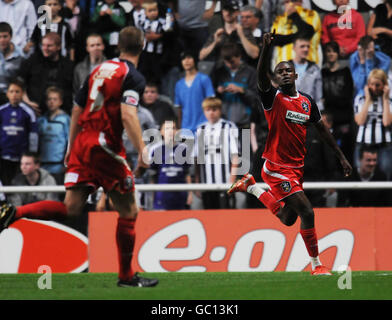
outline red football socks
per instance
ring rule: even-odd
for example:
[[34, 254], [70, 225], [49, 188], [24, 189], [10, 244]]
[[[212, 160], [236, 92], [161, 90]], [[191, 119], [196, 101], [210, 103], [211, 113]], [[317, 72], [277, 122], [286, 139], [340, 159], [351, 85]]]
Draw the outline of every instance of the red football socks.
[[311, 257], [316, 257], [319, 255], [318, 248], [318, 244], [317, 235], [314, 227], [310, 229], [301, 229], [300, 231], [309, 255]]
[[279, 211], [281, 207], [279, 203], [276, 199], [270, 192], [271, 191], [265, 191], [267, 192], [263, 192], [258, 198], [275, 216]]
[[40, 201], [18, 207], [16, 212], [15, 219], [24, 218], [28, 218], [46, 220], [58, 220], [56, 221], [64, 220], [67, 216], [67, 210], [65, 204], [62, 202], [57, 201], [43, 200], [45, 201]]
[[131, 265], [135, 240], [135, 220], [131, 219], [119, 218], [118, 221], [116, 233], [116, 240], [118, 252], [119, 270], [119, 280], [129, 280], [133, 277], [133, 273]]

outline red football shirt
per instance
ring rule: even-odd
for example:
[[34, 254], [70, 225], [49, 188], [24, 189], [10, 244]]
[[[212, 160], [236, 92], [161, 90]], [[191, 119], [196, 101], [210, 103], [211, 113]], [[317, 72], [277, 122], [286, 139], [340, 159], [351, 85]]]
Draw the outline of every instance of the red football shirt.
[[311, 122], [318, 122], [321, 118], [320, 112], [314, 100], [308, 95], [297, 91], [297, 95], [294, 97], [286, 95], [279, 90], [271, 86], [271, 89], [267, 92], [260, 91], [261, 100], [263, 105], [265, 116], [268, 123], [269, 131], [263, 155], [264, 158], [276, 164], [287, 167], [302, 167], [304, 164], [304, 160], [306, 152], [305, 144], [307, 127]]
[[145, 86], [145, 79], [135, 68], [133, 64], [127, 61], [116, 59], [112, 59], [104, 62], [93, 70], [76, 96], [75, 103], [84, 109], [79, 119], [78, 124], [82, 127], [84, 131], [92, 131], [100, 134], [99, 137], [104, 138], [105, 142], [113, 152], [118, 153], [123, 151], [122, 134], [124, 130], [121, 117], [121, 103], [137, 107]]

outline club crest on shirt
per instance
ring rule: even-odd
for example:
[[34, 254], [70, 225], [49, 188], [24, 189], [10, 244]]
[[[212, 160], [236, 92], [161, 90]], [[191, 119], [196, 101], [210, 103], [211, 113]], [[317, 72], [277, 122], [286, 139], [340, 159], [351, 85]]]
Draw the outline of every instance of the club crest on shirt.
[[127, 176], [124, 180], [124, 188], [127, 190], [132, 190], [133, 184], [134, 184], [132, 176]]
[[281, 183], [281, 187], [283, 191], [287, 193], [288, 192], [290, 192], [292, 187], [291, 186], [290, 182], [288, 181], [284, 181]]
[[305, 112], [309, 112], [309, 107], [308, 103], [304, 101], [303, 103], [302, 101], [302, 107]]

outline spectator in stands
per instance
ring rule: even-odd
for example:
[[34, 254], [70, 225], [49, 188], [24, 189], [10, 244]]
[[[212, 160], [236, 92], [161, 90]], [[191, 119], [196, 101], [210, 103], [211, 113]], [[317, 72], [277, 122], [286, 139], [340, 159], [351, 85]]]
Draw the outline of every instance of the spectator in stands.
[[336, 41], [339, 45], [339, 54], [342, 59], [347, 59], [357, 48], [359, 41], [365, 34], [365, 24], [362, 15], [355, 10], [348, 6], [349, 0], [333, 0], [333, 2], [337, 7], [336, 11], [326, 14], [323, 20], [322, 29], [322, 36], [321, 40], [323, 45], [331, 41]]
[[144, 21], [146, 17], [145, 14], [145, 10], [142, 5], [143, 4], [143, 0], [128, 0], [132, 6], [132, 8], [130, 12], [126, 14], [127, 20], [127, 25], [134, 26], [140, 29], [141, 29], [141, 26]]
[[263, 32], [270, 32], [273, 23], [278, 15], [279, 15], [284, 12], [279, 12], [279, 4], [283, 1], [281, 0], [263, 0], [261, 9], [263, 13]]
[[294, 58], [292, 60], [295, 66], [295, 70], [298, 75], [297, 79], [295, 83], [296, 89], [311, 96], [317, 104], [320, 110], [324, 109], [322, 99], [322, 82], [321, 71], [319, 67], [313, 62], [307, 59], [309, 52], [311, 44], [310, 40], [302, 37], [298, 37], [294, 42], [293, 46], [293, 50], [295, 54]]
[[70, 116], [64, 112], [61, 108], [63, 104], [63, 93], [61, 89], [53, 86], [46, 89], [47, 105], [48, 112], [37, 119], [39, 138], [39, 152], [42, 168], [46, 169], [56, 180], [57, 184], [62, 185], [64, 182], [64, 175], [65, 171], [64, 162], [64, 157], [66, 153], [68, 142], [68, 134], [70, 126]]
[[124, 8], [119, 4], [117, 0], [105, 0], [98, 3], [95, 9], [94, 14], [91, 19], [93, 30], [98, 33], [102, 35], [105, 42], [105, 54], [109, 59], [117, 56], [118, 52], [117, 48], [119, 32], [122, 28], [126, 26], [126, 14]]
[[198, 57], [200, 51], [204, 44], [205, 40], [208, 36], [208, 22], [212, 17], [216, 8], [217, 0], [210, 1], [211, 5], [207, 10], [206, 7], [206, 0], [201, 0], [197, 1], [191, 0], [178, 1], [178, 22], [180, 29], [180, 41], [182, 42], [183, 48], [185, 48], [191, 52], [192, 56]]
[[159, 17], [158, 4], [156, 0], [142, 3], [145, 10], [146, 19], [141, 23], [141, 28], [144, 32], [145, 36], [145, 44], [139, 60], [138, 69], [145, 77], [149, 81], [160, 83], [162, 75], [161, 62], [163, 56], [164, 44], [162, 38], [167, 27], [165, 19]]
[[28, 151], [36, 152], [38, 149], [38, 140], [36, 116], [29, 106], [22, 102], [22, 98], [24, 93], [24, 83], [20, 80], [14, 79], [9, 82], [7, 93], [8, 102], [0, 107], [0, 151], [1, 155], [0, 178], [5, 185], [9, 185], [19, 168], [19, 163], [22, 153]]
[[35, 9], [32, 1], [28, 0], [0, 0], [0, 21], [9, 23], [12, 28], [13, 32], [13, 42], [15, 45], [23, 50], [25, 54], [30, 50], [30, 46], [26, 46], [30, 38], [37, 23], [37, 17]]
[[89, 25], [89, 19], [87, 15], [82, 10], [79, 5], [79, 0], [65, 0], [61, 11], [60, 12], [61, 15], [70, 27], [71, 33], [73, 38], [74, 46], [74, 53], [75, 57], [74, 61], [78, 62], [82, 60], [85, 54], [84, 46], [85, 38], [88, 33]]
[[4, 22], [0, 22], [0, 105], [1, 105], [7, 102], [6, 91], [7, 93], [8, 83], [11, 79], [15, 77], [19, 69], [23, 59], [23, 54], [22, 50], [13, 43], [12, 38], [12, 28], [8, 23]]
[[74, 61], [75, 48], [74, 50], [74, 41], [70, 26], [63, 18], [60, 14], [60, 10], [62, 9], [62, 5], [60, 0], [46, 0], [45, 5], [49, 7], [51, 11], [51, 22], [45, 22], [42, 26], [40, 21], [35, 27], [30, 39], [31, 43], [29, 44], [31, 47], [34, 46], [34, 51], [38, 51], [40, 45], [42, 41], [43, 36], [51, 32], [56, 32], [60, 36], [61, 46], [60, 54], [64, 57], [67, 57]]
[[[150, 150], [150, 158], [151, 162], [150, 166], [151, 182], [155, 184], [178, 184], [191, 183], [190, 167], [190, 163], [179, 161], [175, 157], [181, 155], [182, 160], [186, 158], [187, 150], [187, 145], [184, 143], [178, 143], [175, 138], [177, 129], [175, 119], [171, 120], [167, 120], [161, 125], [160, 130], [162, 137], [162, 141], [152, 146]], [[154, 210], [181, 210], [188, 209], [192, 202], [192, 192], [188, 191], [176, 192], [156, 191], [154, 197]]]
[[25, 61], [23, 61], [18, 75], [23, 79], [26, 84], [27, 90], [23, 100], [32, 107], [36, 113], [40, 115], [47, 111], [45, 104], [46, 100], [45, 93], [46, 89], [50, 86], [56, 86], [61, 88], [64, 92], [64, 103], [63, 108], [69, 115], [72, 107], [72, 91], [73, 65], [72, 61], [66, 57], [61, 56], [60, 52], [61, 48], [61, 38], [56, 32], [50, 32], [45, 35], [42, 40], [42, 50], [35, 53]]
[[[51, 186], [56, 185], [56, 182], [53, 176], [52, 176], [44, 169], [40, 167], [40, 160], [38, 154], [34, 153], [27, 153], [22, 154], [21, 160], [20, 167], [21, 172], [12, 180], [12, 185], [17, 186]], [[9, 201], [15, 206], [19, 206], [38, 201], [45, 200], [49, 200], [58, 201], [58, 195], [55, 193], [45, 192], [30, 192], [28, 193], [20, 193], [10, 194]]]
[[[243, 7], [242, 6], [240, 15], [241, 19], [241, 24], [244, 29], [248, 29], [252, 31], [252, 34], [259, 48], [261, 48], [262, 42], [262, 30], [259, 28], [262, 15], [261, 10], [249, 5], [247, 5]], [[253, 59], [249, 59], [250, 65], [256, 68], [258, 62], [258, 58]]]
[[387, 55], [377, 49], [374, 42], [373, 38], [369, 36], [365, 36], [360, 39], [358, 46], [358, 50], [351, 55], [350, 60], [350, 67], [354, 81], [355, 89], [355, 95], [359, 93], [365, 87], [369, 73], [375, 68], [382, 69], [386, 73], [388, 73], [390, 66], [391, 58]]
[[221, 49], [222, 58], [225, 65], [217, 69], [212, 78], [214, 87], [218, 97], [223, 101], [222, 114], [224, 119], [234, 122], [239, 129], [250, 128], [250, 115], [257, 102], [257, 79], [256, 70], [242, 61], [240, 48], [236, 44], [228, 43]]
[[221, 57], [221, 53], [220, 53], [222, 46], [228, 42], [236, 43], [241, 47], [242, 57], [245, 61], [256, 59], [258, 58], [260, 50], [252, 34], [251, 30], [244, 29], [240, 23], [238, 23], [239, 10], [239, 6], [236, 0], [229, 0], [222, 3], [222, 15], [224, 23], [223, 27], [218, 29], [212, 34], [208, 38], [200, 52], [199, 56], [200, 60], [207, 60], [215, 62], [215, 63], [219, 61]]
[[[341, 206], [366, 207], [384, 207], [391, 206], [391, 197], [392, 195], [390, 189], [351, 189], [347, 190], [343, 190], [339, 191], [339, 197], [338, 204]], [[384, 172], [380, 170], [378, 165], [379, 161], [379, 153], [378, 148], [371, 145], [363, 145], [360, 150], [360, 155], [359, 166], [353, 170], [352, 175], [345, 180], [348, 181], [362, 181], [366, 182], [381, 181], [387, 181], [387, 178]]]
[[[233, 122], [222, 119], [222, 104], [221, 100], [215, 97], [211, 97], [204, 100], [202, 106], [207, 121], [199, 125], [196, 132], [195, 150], [194, 155], [196, 159], [195, 182], [198, 183], [216, 184], [225, 183], [232, 183], [236, 180], [238, 161], [238, 132], [237, 128]], [[204, 209], [217, 209], [234, 208], [233, 198], [229, 197], [226, 192], [205, 191], [201, 193]]]
[[325, 44], [324, 49], [324, 56], [326, 63], [321, 71], [322, 77], [324, 109], [331, 115], [333, 124], [332, 133], [349, 162], [351, 163], [353, 159], [355, 140], [354, 115], [353, 106], [354, 90], [354, 86], [351, 72], [348, 66], [341, 67], [339, 63], [339, 45], [333, 41]]
[[187, 129], [195, 132], [198, 125], [206, 120], [201, 106], [204, 99], [215, 95], [214, 89], [210, 78], [208, 75], [198, 72], [195, 63], [195, 59], [190, 52], [183, 52], [181, 56], [181, 63], [186, 75], [176, 83], [175, 90], [175, 99], [174, 104], [177, 109], [178, 116], [178, 120], [181, 129]]
[[[306, 141], [306, 148], [307, 152], [305, 157], [304, 168], [304, 182], [321, 181], [336, 181], [340, 179], [341, 174], [333, 149], [322, 141], [314, 126], [309, 126], [307, 130]], [[317, 190], [305, 190], [305, 193], [312, 204], [313, 207], [326, 207], [326, 203], [327, 197], [335, 191], [333, 190], [327, 190], [319, 189]], [[324, 111], [322, 111], [322, 120], [328, 129], [332, 131], [333, 123], [331, 115]]]
[[90, 34], [86, 40], [86, 50], [88, 54], [83, 61], [77, 64], [74, 70], [73, 81], [73, 92], [75, 95], [82, 85], [86, 78], [91, 72], [94, 68], [106, 60], [104, 53], [105, 48], [102, 36], [98, 34]]
[[160, 128], [164, 121], [168, 119], [175, 119], [177, 124], [177, 118], [176, 113], [172, 104], [168, 101], [159, 95], [158, 87], [155, 83], [147, 82], [144, 91], [142, 99], [140, 104], [151, 112], [155, 121], [157, 128]]
[[390, 89], [388, 85], [387, 76], [383, 70], [379, 69], [374, 69], [369, 73], [367, 84], [362, 92], [357, 95], [354, 102], [355, 120], [359, 128], [357, 135], [357, 143], [355, 155], [355, 163], [358, 167], [359, 149], [364, 144], [372, 144], [379, 150], [379, 162], [381, 170], [386, 173], [388, 180], [392, 179], [392, 138], [391, 134], [392, 114], [392, 100], [389, 93]]
[[376, 44], [380, 46], [381, 51], [392, 57], [392, 0], [384, 0], [382, 4], [377, 5], [370, 17], [367, 27], [367, 34], [371, 36], [375, 41]]
[[293, 47], [294, 40], [300, 35], [301, 37], [311, 39], [311, 45], [309, 51], [308, 60], [320, 65], [321, 61], [320, 51], [321, 23], [320, 18], [317, 12], [313, 10], [307, 9], [302, 6], [302, 1], [296, 1], [284, 0], [284, 13], [276, 17], [271, 28], [271, 32], [276, 31], [274, 45], [276, 46], [273, 51], [272, 61], [271, 65], [273, 69], [277, 63], [283, 60], [290, 60], [294, 58]]

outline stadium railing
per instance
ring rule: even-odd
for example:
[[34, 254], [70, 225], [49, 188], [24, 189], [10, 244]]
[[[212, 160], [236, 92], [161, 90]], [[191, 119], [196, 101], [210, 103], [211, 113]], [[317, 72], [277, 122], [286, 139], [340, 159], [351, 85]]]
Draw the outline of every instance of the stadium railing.
[[[151, 192], [158, 191], [226, 191], [232, 184], [207, 184], [196, 183], [192, 184], [135, 184], [136, 191], [143, 192], [147, 191]], [[379, 189], [392, 189], [392, 181], [386, 182], [303, 182], [304, 189]], [[50, 192], [61, 193], [65, 192], [65, 186], [0, 186], [0, 193], [17, 193], [40, 192]], [[267, 190], [267, 184], [263, 183], [257, 183], [261, 187]]]

